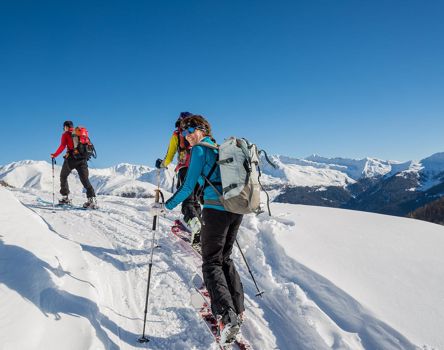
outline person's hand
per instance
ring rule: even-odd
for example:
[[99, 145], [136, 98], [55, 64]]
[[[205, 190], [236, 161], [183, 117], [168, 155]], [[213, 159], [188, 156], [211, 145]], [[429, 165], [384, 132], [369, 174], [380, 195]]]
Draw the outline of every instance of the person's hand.
[[165, 213], [165, 209], [163, 204], [155, 202], [149, 205], [149, 209], [150, 213], [151, 213], [155, 216], [157, 216], [161, 215]]
[[164, 166], [164, 161], [161, 159], [157, 159], [155, 165], [155, 166], [157, 169], [166, 168], [165, 164]]

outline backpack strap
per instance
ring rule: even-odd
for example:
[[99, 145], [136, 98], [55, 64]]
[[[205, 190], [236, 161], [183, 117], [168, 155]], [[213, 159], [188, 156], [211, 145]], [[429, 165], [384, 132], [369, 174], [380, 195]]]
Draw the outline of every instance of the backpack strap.
[[[203, 176], [206, 180], [207, 178], [209, 182], [211, 182], [209, 179], [210, 179], [216, 169], [218, 164], [217, 160], [216, 160], [209, 172], [206, 176], [204, 174]], [[220, 185], [221, 183], [212, 182], [213, 186], [214, 185]], [[204, 185], [204, 188], [208, 186]]]
[[[221, 197], [222, 195], [218, 189], [217, 190], [216, 185], [222, 185], [222, 183], [220, 182], [211, 182], [210, 179], [216, 169], [218, 164], [220, 164], [219, 160], [218, 159], [219, 155], [217, 153], [216, 157], [216, 161], [215, 162], [206, 176], [202, 175], [205, 181], [205, 183], [201, 190], [201, 194], [205, 189], [206, 187], [211, 186], [216, 193]], [[195, 147], [199, 145], [214, 150], [218, 150], [218, 146], [211, 144], [207, 142], [200, 142], [195, 145]], [[210, 204], [218, 205], [222, 205], [223, 204], [219, 201], [213, 200], [206, 200], [205, 203]]]

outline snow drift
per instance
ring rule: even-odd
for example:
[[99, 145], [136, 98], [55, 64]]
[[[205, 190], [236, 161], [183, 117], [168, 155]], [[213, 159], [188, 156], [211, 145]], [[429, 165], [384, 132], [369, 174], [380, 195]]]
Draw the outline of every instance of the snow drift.
[[[157, 237], [161, 247], [155, 250], [147, 329], [151, 341], [147, 346], [135, 342], [141, 331], [145, 296], [152, 218], [147, 209], [152, 199], [99, 196], [100, 211], [59, 210], [52, 214], [51, 206], [41, 204], [51, 200], [48, 192], [32, 188], [9, 190], [0, 187], [0, 223], [0, 343], [3, 349], [131, 349], [145, 347], [152, 349], [217, 349], [190, 302], [191, 294], [190, 280], [198, 267], [185, 255], [181, 242], [171, 235], [169, 226], [179, 213], [174, 211], [161, 218]], [[232, 254], [239, 269], [246, 293], [247, 317], [242, 333], [256, 349], [444, 349], [444, 337], [440, 326], [444, 323], [444, 307], [442, 277], [444, 273], [444, 256], [440, 253], [444, 242], [444, 228], [437, 225], [396, 217], [334, 209], [285, 204], [272, 204], [273, 217], [246, 215], [239, 234], [239, 241], [261, 288], [266, 292], [263, 298], [254, 297], [256, 290], [237, 250]], [[77, 195], [73, 201], [80, 204], [83, 199]]]

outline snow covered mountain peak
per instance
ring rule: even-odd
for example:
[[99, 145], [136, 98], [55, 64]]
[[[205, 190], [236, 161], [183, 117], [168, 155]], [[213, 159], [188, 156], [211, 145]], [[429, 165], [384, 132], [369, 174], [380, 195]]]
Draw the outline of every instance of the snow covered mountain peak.
[[332, 168], [343, 171], [354, 180], [358, 180], [361, 178], [367, 178], [384, 176], [393, 172], [393, 168], [399, 171], [399, 167], [402, 163], [396, 161], [382, 160], [376, 158], [366, 157], [362, 159], [342, 158], [343, 157], [328, 158], [317, 155], [312, 155], [304, 159], [316, 163], [325, 164]]
[[0, 179], [14, 187], [32, 187], [38, 189], [44, 189], [52, 186], [51, 177], [52, 175], [51, 164], [45, 161], [23, 160], [0, 166]]
[[421, 160], [420, 162], [422, 165], [424, 170], [428, 172], [431, 172], [440, 173], [444, 171], [444, 152], [439, 152]]

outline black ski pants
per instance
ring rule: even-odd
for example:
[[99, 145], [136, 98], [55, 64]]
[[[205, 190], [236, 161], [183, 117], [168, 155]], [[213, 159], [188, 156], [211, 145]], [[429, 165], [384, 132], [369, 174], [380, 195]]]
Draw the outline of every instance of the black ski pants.
[[[200, 219], [201, 213], [201, 208], [198, 196], [199, 191], [200, 187], [197, 183], [196, 186], [192, 194], [182, 202], [181, 211], [184, 217], [184, 221], [187, 222], [191, 219], [195, 217], [199, 217]], [[179, 189], [185, 181], [185, 179], [188, 169], [187, 167], [183, 167], [178, 170], [178, 174], [177, 189]]]
[[223, 315], [228, 308], [232, 308], [238, 315], [245, 310], [244, 303], [244, 296], [243, 287], [231, 256], [232, 250], [243, 215], [208, 208], [204, 208], [202, 212], [203, 223], [201, 233], [201, 240], [203, 265], [202, 266], [204, 281], [211, 299], [211, 306], [214, 316]]
[[80, 180], [83, 186], [86, 190], [88, 198], [95, 197], [95, 192], [89, 180], [89, 171], [87, 161], [86, 159], [81, 159], [65, 158], [60, 175], [60, 182], [61, 186], [60, 193], [65, 196], [70, 193], [69, 188], [68, 181], [68, 177], [72, 170], [77, 170]]

